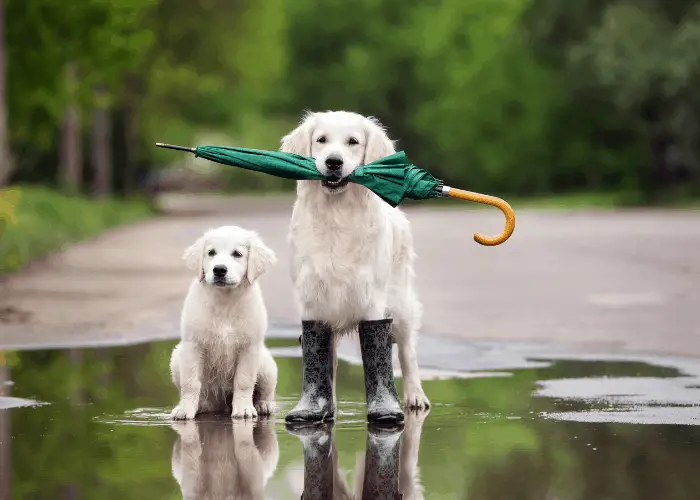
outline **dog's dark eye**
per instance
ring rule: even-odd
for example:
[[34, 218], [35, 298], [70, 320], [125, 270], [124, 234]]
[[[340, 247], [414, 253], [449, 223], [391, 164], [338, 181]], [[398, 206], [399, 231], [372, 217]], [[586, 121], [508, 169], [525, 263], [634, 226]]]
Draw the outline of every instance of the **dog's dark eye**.
[[348, 140], [348, 144], [351, 145], [355, 145], [359, 144], [359, 141], [355, 138], [351, 138]]
[[320, 143], [325, 143], [326, 141], [326, 137], [324, 136], [320, 136], [317, 138], [317, 142]]
[[233, 252], [232, 255], [234, 258], [240, 258], [242, 257], [242, 253], [236, 250], [236, 251]]
[[210, 251], [209, 249], [208, 256], [212, 257], [216, 255], [216, 251], [213, 249], [211, 249]]

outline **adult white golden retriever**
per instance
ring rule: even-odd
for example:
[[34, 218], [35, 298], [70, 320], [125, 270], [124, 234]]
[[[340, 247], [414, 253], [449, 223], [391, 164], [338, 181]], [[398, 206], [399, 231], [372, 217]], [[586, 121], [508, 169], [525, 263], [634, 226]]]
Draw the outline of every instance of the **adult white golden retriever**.
[[173, 350], [170, 366], [172, 379], [180, 393], [180, 401], [170, 414], [173, 419], [192, 419], [199, 413], [224, 411], [231, 400], [232, 417], [255, 417], [259, 414], [266, 415], [273, 411], [278, 367], [263, 342], [268, 324], [267, 311], [257, 279], [276, 262], [276, 256], [255, 233], [236, 226], [224, 226], [208, 231], [185, 250], [183, 257], [187, 266], [198, 274], [192, 281], [184, 303], [181, 318], [181, 341]]
[[413, 265], [415, 257], [409, 222], [402, 211], [389, 205], [365, 187], [347, 181], [347, 177], [358, 167], [394, 153], [394, 145], [376, 119], [345, 111], [306, 113], [298, 127], [281, 140], [281, 151], [312, 157], [319, 172], [332, 178], [324, 181], [297, 181], [297, 195], [290, 224], [291, 270], [295, 293], [303, 320], [324, 321], [332, 326], [335, 335], [355, 331], [360, 321], [370, 321], [393, 317], [393, 335], [398, 347], [399, 359], [404, 381], [404, 405], [409, 408], [428, 408], [430, 403], [422, 388], [416, 357], [415, 343], [422, 316], [422, 307], [415, 290]]

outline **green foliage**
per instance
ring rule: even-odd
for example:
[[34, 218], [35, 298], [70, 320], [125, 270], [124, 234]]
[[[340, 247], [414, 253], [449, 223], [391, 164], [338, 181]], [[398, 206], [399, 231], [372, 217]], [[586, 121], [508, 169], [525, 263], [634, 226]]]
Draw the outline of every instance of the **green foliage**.
[[[154, 33], [142, 26], [145, 15], [158, 0], [126, 0], [115, 2], [108, 0], [81, 0], [68, 6], [60, 0], [5, 0], [6, 16], [6, 46], [8, 65], [8, 98], [11, 140], [21, 143], [31, 143], [44, 148], [50, 147], [65, 106], [71, 94], [76, 93], [75, 98], [86, 105], [93, 102], [92, 86], [97, 83], [105, 83], [110, 86], [114, 98], [119, 98], [119, 86], [124, 74], [135, 69], [153, 42]], [[77, 88], [70, 88], [64, 74], [69, 63], [76, 65], [78, 74]]]
[[[139, 164], [162, 169], [181, 160], [152, 146], [156, 140], [194, 144], [202, 137], [216, 133], [222, 143], [273, 149], [304, 110], [348, 109], [379, 117], [415, 162], [453, 184], [480, 191], [525, 195], [590, 190], [627, 192], [629, 200], [644, 202], [661, 195], [697, 194], [700, 177], [700, 94], [700, 8], [692, 0], [582, 0], [578, 2], [499, 0], [488, 2], [390, 0], [324, 1], [322, 10], [314, 0], [240, 0], [233, 2], [225, 0], [76, 0], [67, 7], [57, 0], [6, 0], [7, 18], [8, 96], [11, 144], [20, 168], [15, 178], [49, 181], [54, 177], [59, 124], [68, 103], [79, 103], [87, 161], [89, 165], [90, 109], [102, 103], [117, 112], [125, 105], [128, 85], [135, 103]], [[271, 191], [291, 188], [291, 184], [253, 174], [227, 171], [229, 189]], [[105, 102], [97, 103], [93, 87], [106, 84]], [[66, 76], [69, 68], [77, 71], [74, 83]], [[116, 182], [126, 175], [117, 163]]]
[[16, 209], [17, 223], [11, 226], [0, 220], [0, 275], [18, 270], [31, 260], [60, 249], [68, 243], [96, 236], [108, 228], [142, 219], [151, 214], [149, 206], [141, 200], [108, 200], [96, 201], [83, 197], [67, 196], [46, 188], [27, 186], [18, 186], [22, 194]]

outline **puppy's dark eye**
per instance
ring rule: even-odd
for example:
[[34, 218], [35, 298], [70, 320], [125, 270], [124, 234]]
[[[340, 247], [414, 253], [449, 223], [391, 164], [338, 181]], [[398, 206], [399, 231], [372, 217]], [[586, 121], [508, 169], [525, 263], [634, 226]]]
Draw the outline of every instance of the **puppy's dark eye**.
[[209, 249], [208, 256], [212, 257], [216, 255], [216, 251], [213, 249], [211, 249], [210, 251]]
[[236, 250], [236, 251], [233, 252], [232, 255], [234, 258], [240, 258], [242, 257], [242, 253]]
[[351, 138], [348, 140], [348, 144], [351, 145], [355, 145], [359, 144], [359, 141], [355, 138]]
[[320, 143], [326, 143], [326, 137], [324, 136], [320, 136], [317, 138], [317, 142]]

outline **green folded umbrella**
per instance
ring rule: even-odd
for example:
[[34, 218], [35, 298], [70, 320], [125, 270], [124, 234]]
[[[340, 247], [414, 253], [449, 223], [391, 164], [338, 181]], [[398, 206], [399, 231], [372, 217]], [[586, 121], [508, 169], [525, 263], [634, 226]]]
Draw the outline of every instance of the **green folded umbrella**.
[[[366, 187], [392, 206], [398, 206], [404, 199], [423, 200], [436, 197], [452, 197], [494, 206], [500, 209], [506, 215], [506, 228], [502, 234], [494, 238], [487, 237], [476, 233], [473, 238], [482, 245], [493, 246], [502, 243], [509, 238], [515, 228], [515, 216], [510, 206], [502, 199], [486, 195], [450, 188], [426, 171], [411, 164], [405, 153], [401, 151], [355, 169], [348, 180]], [[196, 156], [219, 163], [295, 180], [323, 180], [327, 178], [317, 170], [313, 158], [277, 151], [268, 151], [244, 148], [217, 146], [201, 146], [193, 148], [156, 143], [160, 147], [191, 152]]]

